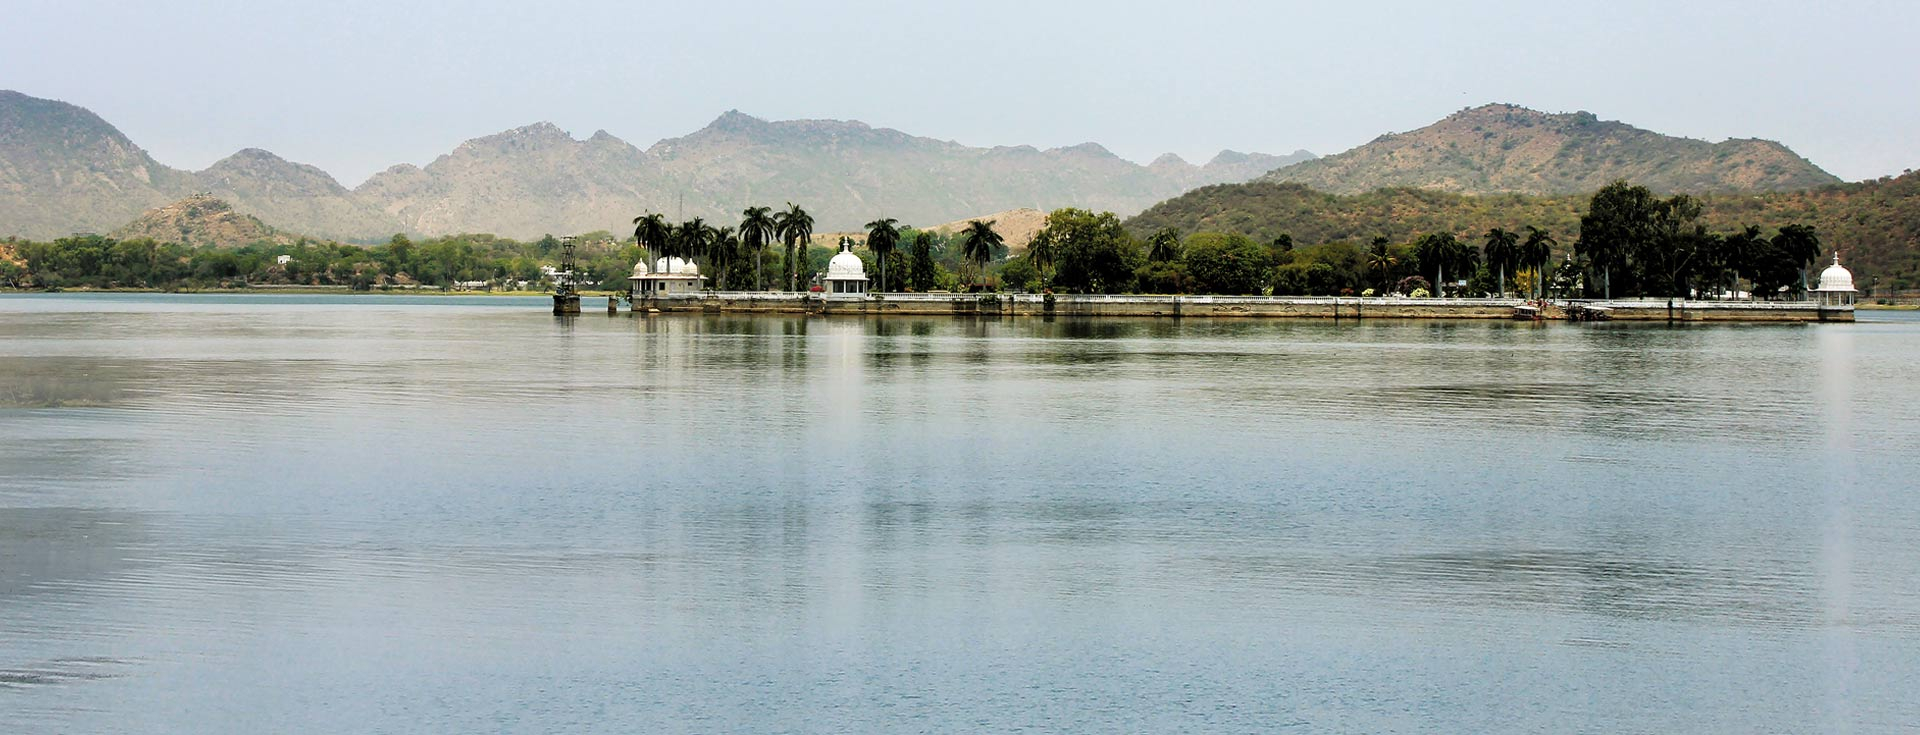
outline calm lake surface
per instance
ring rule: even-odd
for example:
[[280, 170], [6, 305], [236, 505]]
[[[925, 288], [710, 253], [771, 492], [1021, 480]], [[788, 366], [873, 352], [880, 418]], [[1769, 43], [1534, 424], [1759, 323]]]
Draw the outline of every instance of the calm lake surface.
[[1853, 325], [1593, 325], [1386, 321], [1089, 321], [549, 316], [540, 298], [0, 296], [0, 733], [802, 732], [1900, 732], [1920, 724], [1920, 319], [1876, 311]]

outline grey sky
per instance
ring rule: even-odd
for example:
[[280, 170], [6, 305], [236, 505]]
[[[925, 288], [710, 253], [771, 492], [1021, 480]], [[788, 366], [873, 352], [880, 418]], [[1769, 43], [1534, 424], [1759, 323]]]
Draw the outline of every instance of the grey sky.
[[465, 139], [547, 119], [583, 138], [601, 128], [640, 146], [693, 131], [730, 107], [764, 118], [843, 117], [972, 145], [1100, 143], [1138, 162], [1172, 150], [1199, 164], [1219, 149], [1335, 153], [1389, 132], [1413, 129], [1463, 107], [1499, 100], [1555, 112], [1582, 109], [1661, 132], [1718, 141], [1729, 136], [1775, 138], [1847, 180], [1895, 174], [1920, 164], [1919, 2], [1366, 2], [1107, 2], [989, 1], [937, 6], [883, 2], [370, 2], [296, 3], [182, 0], [136, 4], [82, 0], [6, 0], [0, 86], [93, 108], [170, 166], [199, 168], [242, 147], [259, 147], [326, 169], [350, 186], [394, 162], [425, 163]]

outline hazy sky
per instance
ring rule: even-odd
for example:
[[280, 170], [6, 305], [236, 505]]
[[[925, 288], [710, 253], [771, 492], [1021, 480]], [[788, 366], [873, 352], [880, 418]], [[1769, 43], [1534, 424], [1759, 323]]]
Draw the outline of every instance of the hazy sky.
[[940, 5], [899, 2], [527, 2], [97, 2], [82, 0], [6, 0], [0, 34], [0, 87], [73, 102], [98, 112], [169, 166], [198, 169], [242, 147], [260, 147], [328, 170], [350, 187], [394, 162], [426, 163], [466, 139], [546, 119], [583, 138], [601, 128], [640, 146], [693, 131], [731, 107], [763, 118], [843, 117], [972, 145], [1098, 143], [1139, 162], [1171, 150], [1199, 164], [1221, 149], [1337, 153], [1381, 134], [1415, 129], [1463, 107], [1500, 100], [1554, 112], [1583, 110], [1661, 132], [1717, 141], [1729, 137], [1775, 138], [1845, 179], [1871, 178], [1920, 165], [1920, 2], [1427, 2], [987, 1]]

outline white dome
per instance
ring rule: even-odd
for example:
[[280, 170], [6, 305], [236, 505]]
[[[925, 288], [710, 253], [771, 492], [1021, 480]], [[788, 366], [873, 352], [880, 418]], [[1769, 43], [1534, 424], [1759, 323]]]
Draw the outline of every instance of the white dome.
[[641, 278], [650, 274], [646, 263], [643, 259], [633, 267], [630, 278]]
[[1851, 271], [1840, 265], [1837, 252], [1834, 257], [1834, 263], [1822, 272], [1818, 283], [1817, 292], [1855, 292]]
[[675, 257], [670, 259], [666, 258], [661, 258], [656, 261], [654, 267], [654, 272], [663, 274], [678, 275], [699, 275], [699, 270], [697, 264], [691, 261]]
[[851, 250], [851, 244], [843, 244], [841, 252], [832, 257], [828, 265], [826, 278], [837, 280], [864, 280], [864, 262], [855, 254]]

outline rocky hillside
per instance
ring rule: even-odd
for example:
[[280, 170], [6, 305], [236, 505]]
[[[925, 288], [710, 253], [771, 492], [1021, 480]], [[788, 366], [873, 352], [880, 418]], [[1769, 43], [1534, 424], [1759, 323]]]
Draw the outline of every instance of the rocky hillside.
[[350, 190], [322, 171], [257, 149], [243, 150], [200, 172], [185, 172], [160, 165], [105, 121], [80, 106], [0, 92], [0, 234], [49, 238], [74, 232], [107, 230], [153, 206], [195, 193], [209, 193], [274, 223], [317, 236], [354, 240], [382, 239], [394, 233], [437, 234], [484, 232], [514, 237], [614, 229], [645, 210], [731, 223], [749, 202], [776, 206], [792, 201], [809, 209], [821, 230], [853, 229], [879, 215], [910, 223], [945, 222], [987, 211], [1078, 206], [1129, 213], [1197, 186], [1244, 180], [1311, 155], [1303, 151], [1287, 156], [1223, 152], [1201, 167], [1167, 156], [1146, 167], [1121, 159], [1094, 143], [1042, 151], [1028, 146], [977, 148], [847, 121], [815, 120], [772, 122], [730, 111], [699, 131], [642, 149], [602, 131], [581, 141], [545, 122], [471, 140], [424, 166], [396, 165]]
[[15, 235], [41, 238], [81, 231], [104, 231], [125, 222], [144, 210], [182, 195], [192, 185], [187, 175], [159, 164], [112, 125], [80, 107], [0, 90], [0, 230], [0, 236]]
[[290, 162], [265, 150], [251, 148], [240, 151], [191, 176], [197, 191], [229, 201], [239, 209], [274, 223], [290, 223], [301, 231], [321, 236], [339, 238], [370, 237], [399, 232], [406, 228], [398, 218], [390, 216], [341, 185], [327, 173], [314, 166]]
[[772, 122], [730, 111], [692, 135], [660, 141], [644, 151], [603, 131], [579, 141], [546, 122], [467, 142], [423, 168], [402, 165], [377, 175], [355, 191], [416, 232], [477, 231], [519, 236], [613, 228], [644, 210], [730, 223], [749, 202], [776, 206], [793, 201], [810, 210], [822, 230], [851, 230], [880, 215], [910, 223], [943, 222], [982, 211], [1075, 205], [1131, 212], [1200, 184], [1250, 180], [1261, 166], [1300, 158], [1226, 153], [1204, 167], [1169, 168], [1134, 165], [1093, 144], [1046, 150], [1025, 147], [974, 148], [849, 121], [811, 120]]
[[111, 237], [123, 240], [141, 238], [199, 246], [236, 247], [263, 241], [288, 243], [296, 238], [277, 231], [254, 216], [236, 211], [231, 204], [211, 196], [196, 195], [145, 212], [132, 222], [111, 233]]
[[1278, 169], [1264, 177], [1266, 181], [1300, 183], [1321, 191], [1350, 194], [1390, 187], [1413, 187], [1460, 193], [1513, 193], [1546, 194], [1590, 192], [1615, 179], [1626, 179], [1665, 192], [1793, 191], [1840, 183], [1838, 179], [1776, 142], [1741, 138], [1717, 143], [1668, 136], [1613, 121], [1600, 121], [1591, 113], [1549, 114], [1511, 105], [1493, 104], [1464, 110], [1417, 131], [1385, 135], [1356, 149]]

